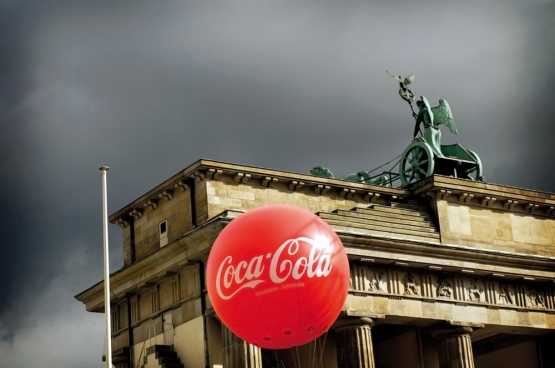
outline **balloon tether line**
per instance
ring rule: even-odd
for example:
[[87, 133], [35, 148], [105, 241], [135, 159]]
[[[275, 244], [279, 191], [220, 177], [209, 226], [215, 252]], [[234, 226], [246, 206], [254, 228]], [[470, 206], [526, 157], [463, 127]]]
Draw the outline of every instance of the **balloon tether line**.
[[319, 364], [322, 368], [323, 366], [323, 357], [325, 349], [325, 345], [328, 333], [329, 330], [326, 330], [326, 331], [323, 335], [321, 350], [321, 354], [319, 358]]

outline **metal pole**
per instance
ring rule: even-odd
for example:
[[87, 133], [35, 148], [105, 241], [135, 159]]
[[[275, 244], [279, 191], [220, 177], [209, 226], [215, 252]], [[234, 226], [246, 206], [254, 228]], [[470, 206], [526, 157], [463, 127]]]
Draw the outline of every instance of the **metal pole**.
[[102, 179], [102, 188], [103, 216], [102, 220], [103, 224], [103, 234], [104, 256], [104, 283], [105, 299], [104, 297], [105, 305], [105, 342], [106, 346], [105, 350], [106, 354], [106, 368], [112, 368], [111, 330], [111, 320], [110, 297], [109, 262], [108, 230], [107, 199], [106, 178], [106, 174], [109, 168], [110, 167], [105, 166], [100, 167]]

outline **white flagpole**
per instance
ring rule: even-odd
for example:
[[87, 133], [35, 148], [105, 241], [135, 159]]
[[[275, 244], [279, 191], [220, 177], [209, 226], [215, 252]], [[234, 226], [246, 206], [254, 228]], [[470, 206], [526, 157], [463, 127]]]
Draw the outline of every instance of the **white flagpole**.
[[106, 346], [105, 350], [106, 356], [106, 368], [112, 368], [111, 330], [111, 320], [110, 297], [109, 263], [108, 229], [107, 199], [106, 176], [109, 167], [105, 166], [100, 167], [102, 179], [102, 191], [103, 213], [103, 233], [104, 255], [104, 275], [105, 307], [105, 342]]

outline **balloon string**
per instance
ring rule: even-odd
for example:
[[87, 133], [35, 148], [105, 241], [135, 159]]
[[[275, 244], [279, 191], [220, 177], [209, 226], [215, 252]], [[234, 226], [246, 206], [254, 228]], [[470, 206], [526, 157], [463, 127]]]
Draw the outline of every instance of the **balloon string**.
[[261, 349], [261, 352], [262, 356], [266, 362], [270, 365], [272, 365], [272, 364], [271, 360], [267, 357], [266, 351], [263, 349]]
[[279, 359], [278, 357], [278, 353], [276, 349], [273, 350], [275, 362], [277, 366], [277, 368], [281, 368], [281, 364]]
[[323, 336], [321, 348], [321, 353], [319, 359], [319, 364], [322, 368], [323, 366], [323, 359], [325, 348], [326, 341], [329, 329], [324, 334]]
[[[314, 368], [316, 351], [317, 349], [317, 341], [311, 341], [310, 345], [311, 357], [311, 367]], [[314, 349], [312, 349], [312, 344], [314, 344]]]

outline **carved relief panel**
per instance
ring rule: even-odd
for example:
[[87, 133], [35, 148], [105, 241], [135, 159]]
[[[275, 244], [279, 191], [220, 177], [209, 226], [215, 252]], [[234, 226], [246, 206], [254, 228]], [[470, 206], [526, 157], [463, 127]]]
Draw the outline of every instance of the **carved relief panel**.
[[467, 278], [467, 283], [465, 287], [467, 298], [466, 300], [470, 302], [485, 302], [485, 297], [484, 293], [485, 291], [485, 286], [483, 280], [475, 277]]
[[372, 293], [386, 293], [392, 296], [403, 296], [429, 299], [450, 300], [460, 303], [473, 303], [523, 308], [555, 310], [555, 286], [524, 281], [508, 280], [500, 280], [495, 278], [461, 274], [452, 274], [431, 269], [415, 269], [399, 266], [376, 265], [371, 263], [353, 262], [351, 266], [351, 290]]
[[498, 283], [498, 304], [507, 305], [515, 305], [515, 296], [514, 289], [510, 283], [503, 281]]
[[403, 290], [403, 295], [420, 295], [420, 287], [421, 283], [420, 279], [419, 274], [411, 271], [406, 271], [404, 274], [402, 281]]
[[543, 290], [540, 289], [536, 287], [531, 287], [531, 286], [527, 288], [525, 293], [527, 302], [530, 307], [539, 308], [546, 308], [546, 299]]
[[375, 292], [387, 292], [387, 283], [388, 277], [384, 268], [371, 266], [363, 264], [353, 264], [351, 267], [351, 287], [355, 290]]
[[451, 278], [446, 275], [442, 274], [443, 275], [438, 275], [437, 279], [437, 283], [436, 292], [438, 297], [440, 298], [451, 299], [453, 296], [453, 282], [452, 278]]

